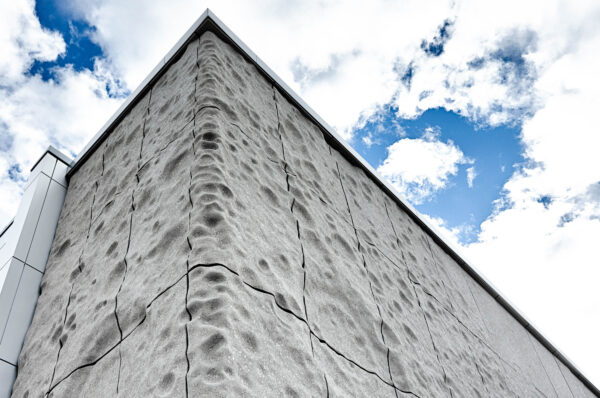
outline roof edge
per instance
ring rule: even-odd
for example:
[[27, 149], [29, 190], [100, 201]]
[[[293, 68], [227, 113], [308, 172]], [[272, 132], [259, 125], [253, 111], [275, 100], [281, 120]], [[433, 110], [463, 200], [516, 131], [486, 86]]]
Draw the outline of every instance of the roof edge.
[[270, 68], [208, 8], [201, 15], [172, 48], [160, 61], [70, 164], [70, 169], [67, 174], [68, 180], [104, 140], [150, 88], [178, 58], [189, 42], [209, 30], [218, 35], [232, 45], [244, 56], [297, 107], [322, 130], [329, 144], [333, 146], [354, 164], [362, 168], [372, 180], [390, 196], [427, 234], [500, 304], [508, 312], [546, 348], [554, 355], [591, 391], [600, 398], [600, 390], [585, 376], [581, 370], [546, 337], [489, 281], [481, 273], [462, 253], [452, 243], [444, 241], [436, 227], [432, 225], [387, 182], [342, 138]]
[[66, 165], [69, 166], [72, 164], [73, 160], [68, 156], [63, 153], [52, 145], [49, 145], [48, 147], [33, 165], [30, 170], [32, 170], [35, 168], [45, 155], [49, 153], [57, 159]]

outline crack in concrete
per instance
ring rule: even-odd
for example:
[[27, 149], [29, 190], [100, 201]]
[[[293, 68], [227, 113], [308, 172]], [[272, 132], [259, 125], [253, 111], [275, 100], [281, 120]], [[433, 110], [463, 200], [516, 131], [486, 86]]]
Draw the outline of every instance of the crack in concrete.
[[[62, 337], [61, 339], [59, 335], [59, 351], [58, 349], [56, 360], [53, 368], [53, 372], [51, 378], [49, 386], [48, 384], [48, 388], [49, 390], [51, 386], [55, 376], [56, 369], [59, 359], [63, 344], [62, 341]], [[63, 321], [63, 324], [61, 332], [65, 329], [63, 328], [65, 327], [68, 314], [68, 310], [72, 297], [73, 285], [72, 283], [68, 298], [67, 304], [65, 308], [65, 313]]]
[[[119, 332], [120, 340], [121, 342], [123, 339], [123, 333], [118, 314], [118, 297], [121, 291], [127, 276], [129, 266], [127, 261], [127, 257], [129, 253], [131, 242], [131, 237], [133, 226], [133, 218], [135, 210], [135, 193], [139, 185], [140, 180], [139, 177], [139, 170], [143, 167], [141, 164], [143, 154], [143, 150], [146, 134], [147, 115], [149, 115], [153, 88], [151, 88], [149, 94], [146, 116], [144, 118], [142, 128], [142, 137], [140, 143], [140, 149], [137, 166], [138, 172], [136, 172], [136, 185], [132, 188], [131, 195], [131, 204], [129, 225], [128, 238], [127, 244], [123, 260], [125, 267], [119, 288], [115, 296], [114, 314]], [[117, 383], [117, 397], [119, 393], [120, 380], [122, 365], [122, 352], [119, 344], [119, 359]]]
[[286, 187], [287, 191], [292, 197], [292, 203], [290, 207], [290, 210], [296, 222], [297, 236], [300, 244], [300, 248], [302, 255], [303, 283], [302, 298], [304, 310], [304, 313], [309, 331], [309, 339], [311, 346], [311, 352], [314, 358], [314, 347], [310, 336], [311, 328], [309, 324], [309, 320], [306, 301], [306, 277], [307, 271], [303, 243], [301, 235], [301, 229], [299, 220], [294, 211], [294, 207], [296, 199], [291, 190], [290, 179], [290, 174], [288, 170], [288, 164], [286, 158], [285, 147], [281, 130], [281, 124], [279, 112], [279, 108], [277, 98], [277, 92], [275, 86], [272, 86], [273, 96], [277, 118], [277, 131], [281, 145], [283, 164], [283, 168], [286, 178]]
[[[396, 263], [396, 261], [387, 256], [387, 254], [382, 251], [374, 244], [370, 242], [366, 242], [374, 248], [383, 256], [394, 266], [399, 270], [403, 272], [408, 272], [408, 278], [410, 282], [419, 286], [422, 288], [423, 292], [436, 301], [442, 308], [445, 311], [464, 327], [471, 335], [477, 339], [501, 359], [504, 361], [500, 356], [483, 338], [473, 331], [459, 318], [439, 299], [434, 295], [425, 289], [423, 285], [413, 276], [407, 263], [403, 252], [401, 252], [403, 263], [403, 268]], [[475, 301], [475, 302], [477, 306], [477, 302]]]
[[397, 388], [395, 385], [391, 370], [389, 358], [390, 354], [390, 349], [385, 340], [383, 329], [384, 321], [379, 304], [378, 303], [373, 290], [371, 281], [369, 277], [370, 274], [361, 244], [357, 229], [354, 221], [345, 188], [343, 182], [338, 162], [336, 161], [336, 167], [338, 172], [338, 176], [342, 190], [347, 206], [351, 221], [355, 234], [359, 251], [363, 261], [363, 266], [365, 270], [369, 287], [373, 301], [377, 309], [380, 319], [380, 332], [383, 344], [387, 351], [387, 364], [389, 376], [397, 398]]
[[556, 364], [563, 379], [573, 398], [574, 397], [575, 397], [574, 393], [566, 379], [566, 378], [556, 358], [556, 357], [553, 356], [553, 358]]
[[[191, 222], [192, 212], [194, 208], [194, 202], [192, 198], [192, 192], [193, 178], [192, 167], [196, 158], [196, 149], [195, 145], [196, 135], [195, 131], [196, 127], [196, 115], [206, 108], [214, 108], [221, 111], [217, 106], [204, 106], [193, 113], [193, 127], [191, 132], [192, 138], [192, 162], [190, 163], [189, 174], [188, 196], [190, 207], [188, 213], [188, 224], [186, 236], [186, 240], [188, 245], [188, 251], [186, 259], [186, 276], [185, 309], [188, 316], [188, 320], [185, 325], [185, 354], [186, 362], [185, 385], [185, 394], [186, 398], [189, 396], [189, 375], [191, 367], [189, 355], [189, 325], [193, 318], [189, 306], [189, 301], [190, 281], [189, 274], [191, 270], [189, 261], [193, 248], [190, 238], [191, 230]], [[199, 57], [199, 45], [196, 49], [196, 75], [194, 78], [194, 109], [196, 109], [197, 103], [197, 98], [198, 80], [200, 68]]]
[[445, 384], [450, 394], [450, 397], [454, 397], [453, 396], [452, 390], [448, 384], [448, 380], [446, 372], [444, 367], [441, 361], [439, 351], [436, 345], [432, 334], [429, 325], [427, 318], [426, 313], [423, 307], [414, 283], [410, 277], [410, 271], [407, 270], [408, 278], [411, 282], [419, 308], [420, 308], [424, 318], [426, 327], [434, 350], [435, 351], [438, 362], [443, 374]]
[[[190, 369], [189, 350], [189, 333], [188, 326], [192, 319], [192, 315], [189, 306], [189, 295], [190, 285], [189, 274], [190, 270], [189, 259], [193, 248], [190, 240], [191, 224], [191, 215], [194, 207], [191, 193], [193, 177], [190, 165], [189, 176], [190, 176], [189, 180], [188, 193], [190, 205], [190, 209], [188, 213], [188, 227], [186, 239], [188, 246], [188, 251], [186, 261], [186, 282], [185, 305], [185, 309], [188, 316], [188, 320], [185, 325], [186, 346], [185, 347], [186, 366], [185, 383], [186, 398], [189, 394], [189, 385], [188, 378]], [[194, 160], [195, 158], [195, 147], [192, 145]], [[192, 141], [195, 141], [195, 135], [192, 130]]]
[[552, 379], [549, 375], [545, 365], [540, 356], [538, 351], [533, 343], [531, 339], [531, 335], [528, 334], [528, 340], [532, 348], [535, 353], [539, 363], [540, 363], [545, 375], [550, 383], [550, 385], [552, 388], [556, 397], [558, 398], [558, 394], [556, 388]]
[[474, 362], [477, 371], [481, 379], [483, 385], [488, 395], [489, 397], [490, 395], [490, 393], [485, 381], [485, 380], [481, 371], [476, 361], [475, 364]]
[[[391, 349], [387, 348], [387, 356], [386, 354], [387, 360], [387, 364], [389, 376], [391, 381], [394, 386], [394, 391], [396, 398], [398, 398], [398, 394], [397, 389], [393, 380], [393, 377], [391, 372], [390, 359], [390, 350]], [[383, 338], [383, 329], [381, 332]], [[383, 325], [383, 319], [382, 321], [382, 327]]]
[[397, 245], [400, 246], [400, 241], [396, 231], [395, 228], [394, 224], [391, 219], [385, 200], [384, 201], [384, 206], [386, 213], [388, 219], [393, 230]]
[[[94, 183], [94, 192], [90, 208], [90, 218], [87, 232], [78, 260], [78, 272], [71, 283], [71, 287], [67, 303], [65, 307], [65, 314], [62, 333], [64, 330], [64, 326], [65, 326], [72, 297], [72, 293], [76, 282], [83, 271], [82, 262], [82, 258], [89, 239], [93, 218], [93, 211], [95, 203], [97, 191], [99, 186], [99, 180], [103, 177], [105, 168], [104, 164], [105, 158], [103, 152], [102, 157], [102, 168], [101, 173], [97, 180]], [[46, 397], [50, 392], [50, 387], [54, 381], [56, 371], [59, 361], [61, 352], [64, 345], [62, 340], [62, 336], [59, 336], [59, 347], [50, 382], [49, 389], [45, 394]]]
[[415, 397], [420, 398], [420, 396], [410, 391], [405, 391], [400, 389], [393, 384], [386, 380], [376, 372], [365, 367], [360, 364], [352, 359], [348, 357], [331, 345], [325, 340], [316, 334], [311, 330], [311, 335], [315, 337], [319, 342], [337, 355], [346, 361], [352, 364], [363, 371], [376, 377], [382, 382], [392, 388], [402, 393], [411, 395]]
[[[431, 247], [430, 238], [426, 236], [425, 236], [427, 244], [431, 258], [432, 261], [439, 273], [439, 269], [443, 267], [439, 264], [438, 263]], [[450, 297], [449, 291], [445, 283], [443, 278], [437, 278], [441, 283], [444, 291], [445, 291], [447, 297]], [[437, 274], [441, 276], [441, 273]]]
[[143, 318], [125, 335], [121, 339], [105, 352], [93, 361], [79, 366], [75, 368], [50, 388], [46, 394], [46, 396], [60, 384], [76, 372], [87, 367], [93, 366], [116, 348], [118, 347], [144, 323], [147, 317], [147, 313], [153, 303], [172, 288], [191, 272], [192, 270], [201, 266], [206, 267], [221, 266], [221, 264], [200, 264], [190, 269], [190, 271], [181, 276], [173, 283], [169, 285], [159, 293], [146, 305], [146, 309]]
[[222, 268], [239, 278], [244, 285], [255, 291], [271, 297], [277, 308], [291, 315], [309, 328], [309, 333], [332, 351], [350, 363], [362, 370], [377, 377], [383, 382], [389, 386], [403, 393], [419, 397], [418, 395], [409, 391], [404, 391], [391, 384], [376, 372], [369, 369], [361, 365], [356, 361], [343, 354], [323, 338], [310, 329], [307, 320], [294, 312], [278, 303], [276, 299], [276, 295], [270, 292], [252, 285], [244, 280], [240, 274], [225, 264], [219, 263], [201, 263], [192, 265], [187, 272], [179, 277], [172, 283], [154, 297], [146, 306], [146, 310], [142, 319], [121, 339], [104, 353], [94, 360], [88, 363], [78, 366], [51, 387], [47, 393], [48, 394], [68, 378], [78, 371], [96, 364], [116, 348], [120, 346], [130, 336], [146, 321], [148, 312], [153, 304], [157, 300], [185, 278], [189, 277], [190, 273], [199, 268], [213, 268], [215, 267]]

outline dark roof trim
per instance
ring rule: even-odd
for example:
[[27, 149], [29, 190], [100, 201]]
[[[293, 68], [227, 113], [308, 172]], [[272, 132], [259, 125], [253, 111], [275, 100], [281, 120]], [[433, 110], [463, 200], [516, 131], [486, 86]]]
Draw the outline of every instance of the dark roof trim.
[[11, 219], [8, 224], [4, 227], [0, 233], [0, 237], [2, 237], [9, 229], [13, 224], [14, 223], [14, 219]]
[[600, 390], [594, 386], [584, 374], [541, 333], [532, 325], [530, 321], [495, 288], [476, 268], [466, 261], [450, 243], [444, 241], [434, 227], [427, 222], [421, 214], [399, 195], [391, 185], [381, 178], [373, 168], [351, 147], [309, 106], [223, 23], [217, 18], [213, 12], [207, 9], [151, 72], [86, 146], [72, 163], [67, 178], [74, 174], [77, 170], [118, 124], [128, 112], [146, 93], [150, 88], [179, 57], [185, 49], [187, 44], [207, 31], [211, 31], [234, 47], [244, 56], [295, 105], [310, 119], [321, 128], [329, 144], [339, 151], [350, 161], [364, 170], [370, 178], [388, 194], [441, 247], [506, 310], [545, 347], [554, 355], [588, 388], [599, 398]]

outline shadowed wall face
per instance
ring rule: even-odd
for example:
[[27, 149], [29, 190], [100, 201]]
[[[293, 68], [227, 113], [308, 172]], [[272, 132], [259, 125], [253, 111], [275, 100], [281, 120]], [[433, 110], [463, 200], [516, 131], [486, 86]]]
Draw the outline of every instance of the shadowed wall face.
[[210, 31], [188, 44], [180, 58], [157, 81], [71, 179], [43, 282], [37, 309], [21, 355], [13, 397], [57, 396], [212, 396], [539, 397], [593, 397], [578, 380], [459, 267], [427, 234], [362, 171], [328, 144], [321, 131], [264, 78], [253, 65]]

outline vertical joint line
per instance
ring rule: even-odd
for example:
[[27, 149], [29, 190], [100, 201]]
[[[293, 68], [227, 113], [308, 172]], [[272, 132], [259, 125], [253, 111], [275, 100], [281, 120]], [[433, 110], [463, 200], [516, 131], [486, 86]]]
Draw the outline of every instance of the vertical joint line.
[[444, 382], [449, 392], [451, 397], [453, 397], [452, 390], [448, 384], [447, 375], [444, 367], [441, 361], [439, 353], [429, 326], [425, 311], [421, 303], [421, 301], [417, 292], [414, 281], [410, 277], [410, 273], [407, 269], [408, 277], [413, 288], [418, 305], [421, 310], [424, 319], [433, 348], [435, 352], [438, 363], [442, 371], [444, 379]]
[[397, 390], [393, 379], [389, 360], [390, 350], [386, 343], [383, 331], [383, 326], [384, 320], [378, 303], [374, 294], [371, 282], [369, 278], [369, 272], [364, 254], [362, 248], [356, 225], [355, 225], [348, 199], [343, 182], [338, 162], [336, 160], [336, 167], [338, 172], [338, 176], [347, 206], [351, 221], [355, 234], [357, 242], [358, 249], [362, 257], [363, 265], [368, 279], [369, 289], [374, 303], [377, 309], [380, 320], [380, 332], [382, 341], [387, 351], [387, 364], [389, 376], [396, 395], [397, 397]]

